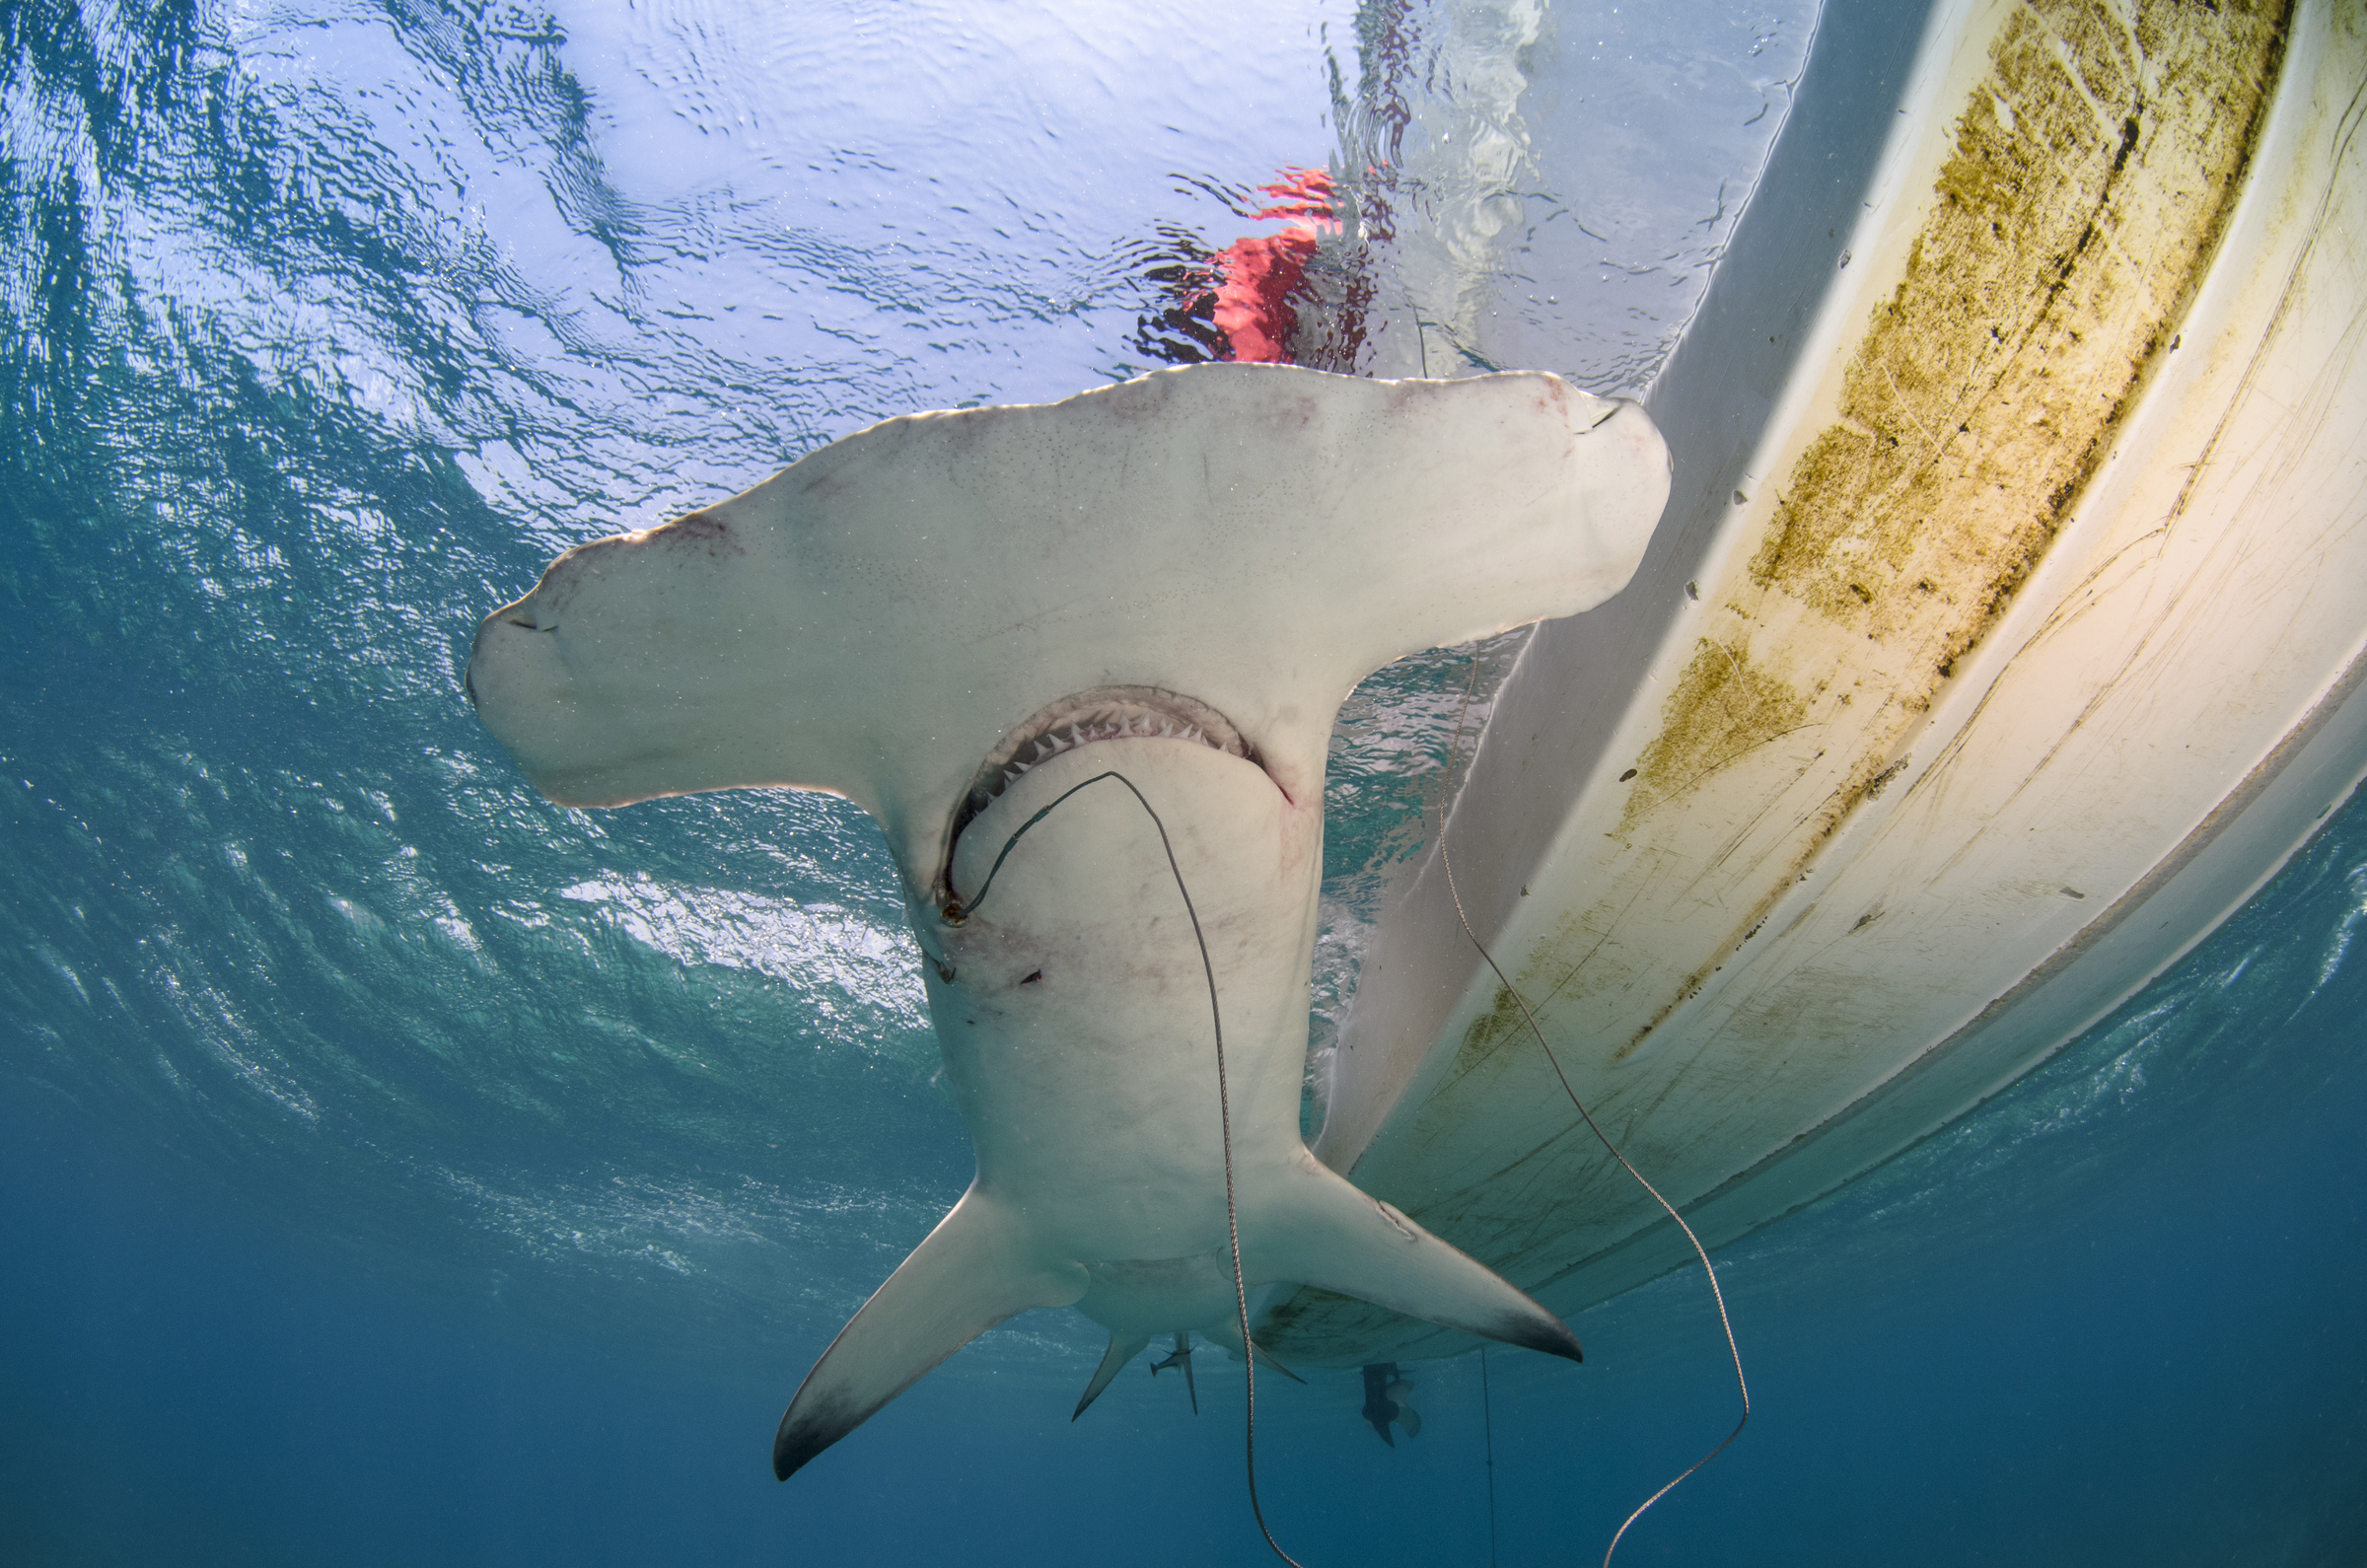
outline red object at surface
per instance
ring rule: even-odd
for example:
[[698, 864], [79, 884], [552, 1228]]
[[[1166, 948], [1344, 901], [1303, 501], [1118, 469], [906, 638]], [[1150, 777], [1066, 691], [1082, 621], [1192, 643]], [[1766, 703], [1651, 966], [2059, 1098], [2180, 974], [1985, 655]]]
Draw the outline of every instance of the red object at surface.
[[1288, 363], [1298, 315], [1288, 298], [1299, 286], [1327, 229], [1333, 229], [1330, 177], [1326, 170], [1283, 170], [1281, 178], [1257, 189], [1276, 200], [1251, 215], [1259, 219], [1290, 219], [1290, 226], [1275, 235], [1243, 238], [1212, 256], [1211, 269], [1215, 275], [1214, 324], [1225, 334], [1230, 358], [1238, 362]]

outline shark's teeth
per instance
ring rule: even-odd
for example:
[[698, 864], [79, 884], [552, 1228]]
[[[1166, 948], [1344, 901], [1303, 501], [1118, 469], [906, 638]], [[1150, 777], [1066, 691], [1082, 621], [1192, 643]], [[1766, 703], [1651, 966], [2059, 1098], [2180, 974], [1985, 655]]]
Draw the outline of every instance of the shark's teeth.
[[1223, 713], [1188, 695], [1151, 686], [1112, 685], [1077, 693], [1046, 706], [1014, 731], [987, 756], [956, 811], [947, 843], [947, 865], [966, 825], [1003, 794], [1009, 783], [1059, 755], [1100, 741], [1130, 738], [1178, 740], [1210, 748], [1263, 768], [1260, 752]]
[[1215, 733], [1230, 730], [1218, 715], [1206, 714], [1215, 724], [1199, 722], [1191, 713], [1201, 705], [1144, 688], [1129, 688], [1123, 693], [1093, 694], [1084, 710], [1063, 712], [1043, 730], [1013, 745], [1006, 760], [985, 770], [970, 792], [965, 820], [1000, 796], [1009, 783], [1054, 757], [1097, 742], [1115, 739], [1171, 739], [1208, 747], [1237, 756], [1254, 757], [1254, 750], [1237, 735]]

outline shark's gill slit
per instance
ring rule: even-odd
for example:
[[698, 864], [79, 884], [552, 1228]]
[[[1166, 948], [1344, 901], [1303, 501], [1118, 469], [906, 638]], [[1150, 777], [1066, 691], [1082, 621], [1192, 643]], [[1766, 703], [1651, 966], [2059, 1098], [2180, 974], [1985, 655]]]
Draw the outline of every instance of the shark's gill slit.
[[[1620, 1539], [1637, 1519], [1656, 1502], [1712, 1460], [1741, 1435], [1751, 1416], [1750, 1396], [1739, 1350], [1719, 1282], [1703, 1245], [1676, 1207], [1635, 1168], [1600, 1126], [1574, 1089], [1524, 996], [1506, 975], [1470, 921], [1457, 890], [1447, 838], [1447, 819], [1441, 818], [1438, 846], [1448, 890], [1462, 928], [1517, 1008], [1544, 1053], [1568, 1099], [1595, 1138], [1681, 1229], [1695, 1251], [1709, 1284], [1733, 1364], [1742, 1402], [1742, 1414], [1733, 1430], [1717, 1445], [1655, 1491], [1626, 1516], [1607, 1546], [1603, 1568], [1609, 1568]], [[1477, 677], [1476, 650], [1448, 753], [1451, 763], [1458, 750]]]
[[[1251, 1336], [1242, 1259], [1232, 1151], [1232, 1130], [1221, 1011], [1212, 963], [1197, 914], [1162, 818], [1139, 789], [1124, 774], [1111, 769], [1076, 784], [1034, 814], [1007, 837], [974, 897], [965, 905], [951, 887], [948, 861], [948, 899], [940, 913], [949, 924], [960, 925], [984, 901], [1001, 867], [1021, 838], [1076, 794], [1108, 779], [1120, 783], [1142, 807], [1158, 832], [1167, 861], [1194, 934], [1209, 994], [1219, 1103], [1229, 1247], [1246, 1381], [1245, 1469], [1253, 1515], [1269, 1549], [1292, 1568], [1304, 1568], [1278, 1543], [1263, 1518], [1257, 1494], [1255, 1463], [1255, 1365], [1258, 1350]], [[1189, 1365], [1184, 1335], [1178, 1334], [1178, 1349], [1190, 1387]]]

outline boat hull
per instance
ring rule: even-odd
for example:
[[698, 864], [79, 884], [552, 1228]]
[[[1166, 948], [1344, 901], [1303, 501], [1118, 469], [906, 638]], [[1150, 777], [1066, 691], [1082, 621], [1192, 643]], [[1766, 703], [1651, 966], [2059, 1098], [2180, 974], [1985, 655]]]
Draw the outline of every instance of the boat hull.
[[[1714, 1247], [1793, 1211], [1962, 1115], [2107, 1014], [2239, 908], [2367, 772], [2367, 24], [2344, 7], [2307, 0], [2286, 17], [2151, 6], [2121, 35], [2101, 5], [1829, 6], [1795, 113], [1695, 323], [1647, 400], [1679, 463], [1671, 509], [1632, 587], [1593, 614], [1541, 628], [1502, 689], [1445, 829], [1456, 888], [1435, 848], [1381, 923], [1332, 1067], [1319, 1156], [1568, 1316], [1684, 1262], [1685, 1241], [1578, 1121], [1536, 1040], [1461, 927], [1456, 892], [1602, 1123]], [[1268, 1302], [1259, 1337], [1286, 1360], [1340, 1365], [1457, 1353], [1470, 1340], [1304, 1291]]]

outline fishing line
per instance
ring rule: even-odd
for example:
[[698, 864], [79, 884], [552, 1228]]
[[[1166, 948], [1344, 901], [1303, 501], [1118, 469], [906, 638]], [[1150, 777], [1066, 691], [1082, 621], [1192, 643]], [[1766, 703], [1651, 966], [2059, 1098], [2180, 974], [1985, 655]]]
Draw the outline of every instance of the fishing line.
[[[1447, 844], [1445, 810], [1442, 806], [1438, 845], [1451, 897], [1464, 930], [1522, 1014], [1575, 1109], [1603, 1146], [1683, 1231], [1698, 1257], [1710, 1287], [1734, 1366], [1743, 1406], [1741, 1419], [1723, 1441], [1650, 1495], [1625, 1518], [1606, 1549], [1603, 1568], [1608, 1568], [1623, 1534], [1646, 1510], [1718, 1455], [1740, 1435], [1751, 1417], [1750, 1398], [1739, 1351], [1720, 1285], [1703, 1245], [1677, 1209], [1643, 1176], [1602, 1129], [1575, 1091], [1524, 997], [1507, 977], [1473, 928], [1459, 896]], [[1448, 756], [1451, 769], [1477, 677], [1476, 650]]]
[[1483, 1419], [1488, 1496], [1489, 1541], [1489, 1568], [1495, 1568], [1497, 1560], [1497, 1538], [1495, 1477], [1492, 1443], [1492, 1402], [1490, 1398], [1486, 1343], [1482, 1342], [1479, 1353], [1482, 1376]]
[[1304, 1568], [1280, 1546], [1261, 1515], [1255, 1470], [1255, 1364], [1256, 1351], [1251, 1336], [1239, 1239], [1230, 1133], [1230, 1111], [1220, 1010], [1212, 963], [1196, 912], [1162, 820], [1140, 790], [1121, 773], [1112, 769], [1075, 785], [1036, 813], [1007, 838], [976, 894], [966, 906], [956, 894], [941, 912], [948, 923], [960, 925], [982, 903], [1002, 866], [1019, 839], [1078, 792], [1105, 780], [1115, 780], [1124, 786], [1148, 815], [1156, 828], [1194, 934], [1208, 987], [1215, 1046], [1229, 1240], [1247, 1385], [1247, 1417], [1245, 1456], [1249, 1495], [1254, 1516], [1265, 1541], [1277, 1557], [1294, 1568]]

